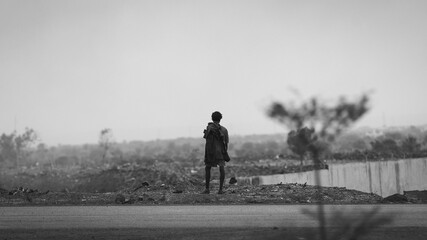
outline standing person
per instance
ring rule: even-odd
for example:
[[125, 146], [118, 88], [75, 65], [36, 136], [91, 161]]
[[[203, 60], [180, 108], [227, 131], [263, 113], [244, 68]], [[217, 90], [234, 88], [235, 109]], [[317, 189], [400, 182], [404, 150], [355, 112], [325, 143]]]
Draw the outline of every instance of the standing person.
[[205, 190], [203, 194], [210, 194], [209, 184], [210, 186], [210, 178], [211, 168], [219, 166], [220, 174], [220, 184], [218, 194], [223, 194], [223, 187], [225, 176], [225, 161], [229, 161], [227, 152], [228, 148], [229, 138], [227, 129], [223, 126], [219, 125], [222, 118], [222, 114], [217, 111], [213, 112], [211, 117], [213, 122], [209, 122], [208, 125], [204, 131], [204, 138], [206, 139], [205, 150], [205, 155], [204, 159], [205, 165]]

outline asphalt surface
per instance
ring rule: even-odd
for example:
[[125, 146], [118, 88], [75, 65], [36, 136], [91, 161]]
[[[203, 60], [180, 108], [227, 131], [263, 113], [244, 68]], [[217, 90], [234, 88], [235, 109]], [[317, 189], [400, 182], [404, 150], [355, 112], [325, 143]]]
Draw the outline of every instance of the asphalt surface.
[[[317, 220], [308, 214], [302, 213], [307, 211], [316, 213], [317, 205], [249, 205], [199, 206], [69, 206], [47, 207], [0, 207], [0, 229], [75, 229], [142, 228], [250, 228], [291, 227], [314, 227], [318, 225]], [[393, 221], [383, 227], [427, 227], [427, 205], [394, 205], [325, 205], [326, 219], [338, 210], [356, 219], [362, 218], [364, 214], [376, 207], [380, 208], [376, 216], [392, 216]], [[328, 227], [335, 227], [338, 223], [328, 223]]]

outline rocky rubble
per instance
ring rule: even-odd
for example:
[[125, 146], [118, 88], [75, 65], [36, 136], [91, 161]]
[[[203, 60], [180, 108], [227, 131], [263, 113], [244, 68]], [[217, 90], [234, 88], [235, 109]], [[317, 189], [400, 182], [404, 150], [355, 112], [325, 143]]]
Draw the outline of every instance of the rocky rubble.
[[334, 188], [319, 187], [292, 183], [290, 184], [284, 184], [260, 186], [240, 185], [227, 184], [225, 188], [225, 194], [218, 195], [214, 193], [218, 185], [214, 182], [212, 189], [211, 194], [200, 194], [203, 190], [203, 184], [195, 185], [192, 184], [170, 185], [161, 184], [157, 185], [151, 185], [145, 183], [135, 188], [128, 188], [117, 192], [103, 193], [54, 192], [18, 192], [10, 196], [9, 191], [5, 190], [0, 191], [0, 206], [21, 205], [107, 205], [126, 204], [143, 205], [200, 204], [313, 204], [319, 202], [319, 196], [324, 204], [371, 204], [380, 203], [384, 199], [378, 195], [342, 188]]

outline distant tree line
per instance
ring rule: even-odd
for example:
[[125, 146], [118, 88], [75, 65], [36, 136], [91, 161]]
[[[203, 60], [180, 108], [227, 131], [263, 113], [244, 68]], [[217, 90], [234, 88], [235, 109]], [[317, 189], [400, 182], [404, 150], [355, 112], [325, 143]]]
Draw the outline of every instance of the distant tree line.
[[[182, 138], [171, 140], [138, 141], [115, 143], [112, 130], [107, 128], [100, 131], [98, 144], [48, 146], [39, 140], [34, 129], [28, 128], [22, 133], [14, 132], [0, 135], [0, 167], [30, 167], [53, 168], [88, 167], [105, 167], [132, 162], [149, 166], [161, 162], [174, 162], [186, 167], [195, 167], [203, 165], [204, 144], [204, 138]], [[360, 160], [403, 159], [408, 158], [427, 157], [427, 131], [416, 127], [386, 130], [372, 135], [372, 131], [356, 131], [345, 133], [331, 145], [319, 141], [317, 147], [322, 149], [322, 159], [331, 160]], [[229, 148], [230, 155], [235, 162], [254, 161], [265, 159], [292, 159], [299, 160], [310, 159], [310, 153], [300, 153], [293, 151], [293, 145], [289, 140], [289, 136], [282, 134], [272, 135], [231, 136], [231, 142]]]
[[38, 137], [35, 131], [30, 128], [26, 128], [24, 133], [20, 134], [15, 131], [9, 134], [3, 133], [0, 137], [0, 164], [2, 165], [18, 167], [22, 161], [26, 161], [28, 156], [30, 153], [30, 149], [31, 145], [37, 141]]
[[388, 137], [386, 138], [381, 137], [370, 142], [371, 147], [367, 149], [356, 149], [351, 151], [341, 152], [336, 152], [328, 154], [327, 158], [337, 160], [373, 160], [396, 159], [403, 159], [412, 158], [427, 157], [427, 153], [426, 142], [422, 142], [413, 136], [409, 136], [397, 142], [396, 140]]

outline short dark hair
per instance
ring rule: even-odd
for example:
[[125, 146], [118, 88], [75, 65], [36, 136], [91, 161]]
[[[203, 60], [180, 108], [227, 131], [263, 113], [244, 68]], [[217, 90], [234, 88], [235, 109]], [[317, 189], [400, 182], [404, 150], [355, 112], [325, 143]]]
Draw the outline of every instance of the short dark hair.
[[216, 111], [212, 113], [212, 117], [211, 115], [213, 121], [217, 121], [219, 122], [222, 118], [222, 114], [220, 112]]

